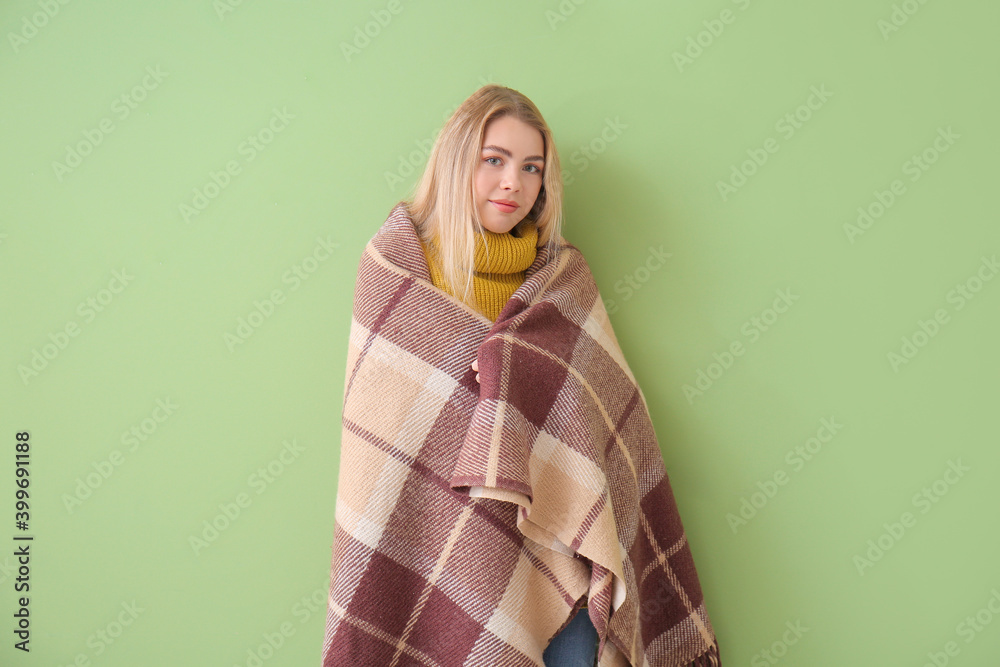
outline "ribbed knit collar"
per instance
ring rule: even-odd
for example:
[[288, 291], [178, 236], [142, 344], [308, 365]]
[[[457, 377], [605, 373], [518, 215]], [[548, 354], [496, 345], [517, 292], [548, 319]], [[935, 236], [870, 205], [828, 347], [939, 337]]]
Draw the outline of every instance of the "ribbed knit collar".
[[510, 233], [498, 233], [485, 229], [475, 235], [475, 269], [476, 273], [499, 274], [519, 273], [526, 270], [536, 259], [538, 232], [536, 224], [523, 225], [520, 238]]

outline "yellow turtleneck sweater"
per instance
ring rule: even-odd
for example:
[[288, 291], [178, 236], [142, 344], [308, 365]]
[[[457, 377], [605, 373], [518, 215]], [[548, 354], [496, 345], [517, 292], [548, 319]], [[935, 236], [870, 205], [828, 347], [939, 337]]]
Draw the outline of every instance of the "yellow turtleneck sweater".
[[[481, 235], [477, 233], [475, 237], [473, 288], [479, 311], [494, 322], [515, 290], [522, 284], [525, 278], [525, 271], [535, 260], [538, 235], [537, 227], [532, 223], [523, 226], [522, 237], [514, 236], [513, 231], [502, 234], [483, 229]], [[433, 285], [455, 297], [455, 292], [446, 285], [438, 258], [426, 244], [422, 243]]]

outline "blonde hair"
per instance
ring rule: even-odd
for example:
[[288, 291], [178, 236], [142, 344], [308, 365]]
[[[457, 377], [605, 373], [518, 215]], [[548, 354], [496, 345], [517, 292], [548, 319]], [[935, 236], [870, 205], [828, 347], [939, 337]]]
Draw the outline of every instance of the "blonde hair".
[[465, 282], [465, 288], [455, 297], [475, 308], [475, 295], [471, 292], [476, 234], [483, 234], [483, 227], [475, 201], [475, 175], [481, 159], [481, 151], [487, 125], [498, 118], [511, 116], [538, 130], [542, 135], [544, 150], [542, 185], [532, 208], [516, 228], [520, 235], [526, 225], [536, 224], [538, 232], [537, 247], [548, 245], [549, 261], [556, 259], [561, 236], [563, 187], [559, 158], [551, 131], [535, 105], [519, 91], [491, 83], [478, 89], [455, 110], [437, 136], [422, 177], [405, 203], [421, 242], [432, 242], [438, 248], [442, 272], [449, 287]]

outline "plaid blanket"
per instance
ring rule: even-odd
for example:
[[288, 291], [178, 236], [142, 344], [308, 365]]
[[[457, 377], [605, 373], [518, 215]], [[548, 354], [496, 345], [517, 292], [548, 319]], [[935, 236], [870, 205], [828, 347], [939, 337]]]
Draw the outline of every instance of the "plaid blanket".
[[[494, 322], [434, 286], [413, 223], [401, 201], [365, 248], [358, 268], [348, 346], [329, 596], [322, 656], [323, 666], [541, 667], [544, 648], [583, 603], [600, 637], [600, 667], [720, 665], [719, 651], [644, 397], [620, 349], [590, 269], [579, 250], [561, 238], [558, 259], [549, 263], [547, 249], [541, 247], [525, 279]], [[469, 366], [478, 357], [481, 384]]]

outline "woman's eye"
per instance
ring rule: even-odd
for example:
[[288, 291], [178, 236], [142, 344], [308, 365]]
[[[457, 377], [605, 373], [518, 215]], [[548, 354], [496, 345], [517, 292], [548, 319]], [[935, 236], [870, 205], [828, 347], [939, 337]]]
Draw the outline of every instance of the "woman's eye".
[[[498, 166], [502, 162], [501, 158], [495, 156], [491, 156], [484, 159], [484, 161], [493, 166]], [[541, 169], [537, 165], [529, 164], [524, 168], [529, 169], [529, 173], [541, 174]]]

